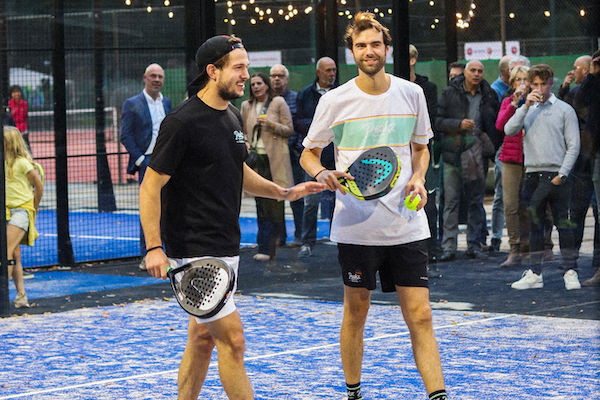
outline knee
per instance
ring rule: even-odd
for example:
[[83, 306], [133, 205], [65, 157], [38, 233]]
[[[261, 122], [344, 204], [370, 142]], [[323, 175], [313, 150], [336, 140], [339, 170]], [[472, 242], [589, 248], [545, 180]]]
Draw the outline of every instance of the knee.
[[357, 302], [355, 301], [346, 303], [344, 311], [344, 319], [350, 323], [356, 325], [361, 325], [365, 323], [368, 314], [369, 308], [369, 301], [368, 297], [365, 301]]
[[411, 331], [416, 329], [418, 330], [431, 327], [433, 322], [432, 319], [432, 311], [430, 306], [427, 302], [410, 308], [405, 314], [405, 318], [407, 325]]
[[203, 329], [204, 330], [190, 330], [188, 333], [188, 341], [187, 345], [193, 349], [195, 353], [200, 353], [204, 354], [206, 353], [211, 354], [215, 345], [215, 341], [213, 339], [211, 335], [207, 330]]
[[236, 331], [232, 332], [229, 332], [228, 336], [222, 339], [217, 341], [217, 345], [218, 351], [226, 350], [230, 355], [237, 359], [243, 359], [244, 354], [245, 350], [245, 340], [244, 336], [243, 331]]

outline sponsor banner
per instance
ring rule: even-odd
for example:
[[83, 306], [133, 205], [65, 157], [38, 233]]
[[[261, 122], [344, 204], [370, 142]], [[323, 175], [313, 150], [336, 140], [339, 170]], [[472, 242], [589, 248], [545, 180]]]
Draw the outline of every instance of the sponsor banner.
[[282, 57], [281, 56], [281, 51], [261, 51], [259, 52], [248, 52], [250, 67], [270, 67], [276, 64], [281, 64]]
[[[464, 56], [466, 60], [500, 59], [502, 56], [502, 41], [494, 41], [492, 42], [466, 42], [464, 45]], [[520, 43], [517, 41], [506, 41], [506, 55], [520, 55]]]

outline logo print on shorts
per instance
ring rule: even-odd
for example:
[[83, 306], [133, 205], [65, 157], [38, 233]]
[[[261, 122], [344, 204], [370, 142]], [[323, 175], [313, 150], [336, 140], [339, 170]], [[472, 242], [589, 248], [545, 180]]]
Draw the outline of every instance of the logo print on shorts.
[[348, 279], [349, 281], [354, 283], [358, 283], [362, 281], [362, 275], [361, 271], [356, 270], [354, 274], [352, 272], [348, 272]]

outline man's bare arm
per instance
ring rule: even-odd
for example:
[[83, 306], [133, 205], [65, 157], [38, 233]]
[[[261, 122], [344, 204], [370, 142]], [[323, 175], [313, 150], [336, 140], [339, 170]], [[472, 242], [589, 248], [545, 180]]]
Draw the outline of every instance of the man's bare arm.
[[[425, 182], [425, 177], [429, 164], [430, 156], [427, 145], [411, 142], [412, 160], [412, 164], [413, 174], [406, 186], [405, 196], [409, 195], [411, 192], [420, 196], [421, 200], [417, 208], [418, 211], [423, 208], [427, 202], [427, 191], [424, 186]], [[415, 196], [411, 196], [412, 199]]]
[[[160, 233], [161, 205], [161, 189], [166, 185], [170, 178], [169, 175], [158, 173], [148, 166], [143, 181], [140, 187], [139, 202], [140, 218], [145, 237], [146, 245], [147, 249], [153, 248], [157, 246], [162, 246], [162, 241]], [[166, 279], [166, 267], [168, 264], [168, 260], [161, 247], [153, 250], [147, 253], [145, 261], [148, 272], [154, 277]]]
[[244, 165], [243, 189], [247, 192], [256, 196], [270, 198], [280, 200], [284, 200], [293, 201], [312, 193], [318, 193], [325, 189], [325, 185], [314, 182], [307, 182], [296, 185], [290, 188], [284, 188], [271, 181], [264, 178], [245, 164]]

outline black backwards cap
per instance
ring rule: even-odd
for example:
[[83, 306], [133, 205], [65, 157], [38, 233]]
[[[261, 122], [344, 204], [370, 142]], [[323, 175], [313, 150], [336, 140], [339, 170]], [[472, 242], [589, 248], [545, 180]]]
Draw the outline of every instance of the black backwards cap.
[[229, 41], [232, 36], [222, 35], [218, 36], [214, 36], [203, 43], [198, 49], [196, 53], [195, 60], [200, 72], [199, 76], [194, 79], [188, 86], [188, 93], [193, 92], [195, 95], [194, 88], [199, 88], [200, 82], [206, 73], [206, 68], [209, 64], [213, 64], [230, 52], [238, 48], [244, 48], [243, 43], [234, 43], [230, 44]]

